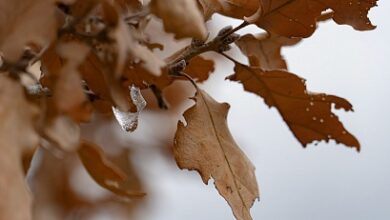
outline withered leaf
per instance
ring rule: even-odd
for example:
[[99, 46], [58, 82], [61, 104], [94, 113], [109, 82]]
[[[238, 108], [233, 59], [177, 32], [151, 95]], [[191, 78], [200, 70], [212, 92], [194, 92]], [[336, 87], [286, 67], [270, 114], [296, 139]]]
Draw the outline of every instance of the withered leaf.
[[101, 186], [105, 188], [118, 195], [132, 198], [135, 197], [144, 196], [146, 193], [131, 190], [126, 188], [125, 186], [127, 178], [128, 178], [126, 174], [106, 158], [103, 151], [96, 145], [86, 141], [83, 141], [78, 151], [79, 158], [80, 158], [84, 166], [93, 179]]
[[65, 0], [61, 1], [49, 0], [37, 0], [33, 1], [17, 0], [8, 1], [6, 0], [0, 0], [0, 51], [3, 52], [6, 59], [11, 62], [15, 62], [19, 60], [26, 46], [44, 47], [49, 45], [56, 36], [56, 32], [59, 25], [56, 13], [57, 7], [55, 2], [65, 2], [70, 3], [74, 0]]
[[196, 56], [190, 60], [184, 71], [198, 82], [202, 82], [208, 79], [210, 74], [215, 71], [214, 70], [214, 62], [211, 60], [206, 59], [201, 56]]
[[152, 74], [140, 65], [138, 64], [134, 64], [136, 65], [129, 66], [126, 68], [123, 74], [123, 78], [122, 85], [129, 87], [129, 86], [134, 85], [142, 89], [148, 88], [150, 85], [154, 85], [160, 89], [162, 90], [163, 89], [168, 86], [173, 82], [173, 78], [169, 76], [167, 68], [163, 68], [161, 72], [162, 72], [160, 76], [156, 76]]
[[0, 219], [31, 220], [32, 199], [26, 185], [22, 162], [22, 158], [24, 153], [38, 146], [39, 141], [39, 137], [35, 129], [35, 121], [38, 115], [38, 111], [37, 107], [28, 102], [25, 97], [21, 84], [7, 77], [4, 73], [0, 73], [0, 116], [1, 120], [0, 129], [0, 194], [1, 198], [0, 203]]
[[53, 143], [60, 147], [65, 151], [72, 151], [76, 150], [79, 146], [80, 138], [80, 128], [78, 124], [68, 117], [64, 115], [59, 115], [55, 117], [48, 120], [43, 130], [46, 138]]
[[215, 13], [219, 13], [223, 15], [235, 18], [242, 19], [247, 16], [254, 14], [259, 7], [260, 5], [260, 1], [258, 0], [198, 0], [203, 9], [204, 15], [206, 19], [208, 19]]
[[334, 12], [333, 19], [337, 24], [346, 24], [351, 26], [357, 30], [370, 30], [376, 28], [371, 23], [367, 16], [369, 10], [376, 5], [377, 0], [326, 0], [322, 1], [310, 0], [263, 0], [261, 10], [257, 11], [258, 15], [254, 16], [259, 19], [253, 23], [270, 32], [289, 37], [309, 37], [314, 31], [316, 27], [316, 19], [320, 16], [322, 12], [328, 9], [332, 10]]
[[83, 121], [88, 120], [91, 114], [91, 110], [88, 107], [88, 101], [84, 91], [78, 69], [81, 63], [83, 63], [86, 57], [89, 52], [89, 48], [87, 46], [77, 42], [70, 42], [68, 43], [62, 43], [58, 45], [57, 50], [59, 55], [65, 60], [65, 64], [58, 71], [58, 75], [55, 80], [55, 85], [53, 91], [53, 97], [57, 107], [59, 111], [65, 113], [69, 115], [76, 121]]
[[143, 0], [115, 0], [115, 2], [119, 5], [121, 9], [125, 12], [131, 11], [131, 12], [140, 10], [142, 8], [143, 4]]
[[263, 98], [266, 104], [270, 107], [275, 107], [279, 112], [295, 136], [303, 146], [316, 141], [328, 141], [332, 139], [347, 146], [356, 148], [359, 152], [360, 145], [357, 139], [345, 129], [343, 125], [332, 111], [332, 105], [337, 109], [352, 110], [352, 105], [346, 100], [336, 96], [324, 94], [312, 93], [308, 92], [305, 84], [305, 80], [291, 73], [283, 71], [265, 71], [259, 68], [251, 67], [236, 63], [234, 69], [235, 73], [227, 78], [242, 83], [246, 91], [251, 92]]
[[80, 71], [83, 78], [87, 83], [88, 87], [92, 90], [94, 94], [99, 97], [99, 101], [103, 101], [106, 105], [115, 106], [122, 111], [126, 112], [130, 110], [135, 110], [135, 106], [131, 102], [130, 98], [128, 94], [128, 87], [122, 87], [120, 78], [115, 77], [115, 73], [110, 69], [108, 64], [103, 61], [92, 51], [88, 56], [84, 63], [80, 66]]
[[265, 70], [277, 70], [275, 69], [287, 70], [287, 64], [284, 58], [281, 54], [281, 48], [284, 46], [291, 46], [296, 44], [300, 42], [302, 38], [290, 38], [273, 34], [260, 34], [256, 36], [249, 34], [244, 35], [240, 39], [235, 42], [240, 49], [243, 54], [248, 57], [250, 65], [259, 67]]
[[[288, 37], [282, 36], [272, 33], [261, 33], [256, 35], [247, 34], [239, 38], [235, 43], [240, 49], [243, 54], [248, 57], [249, 62], [250, 66], [255, 66], [259, 67], [264, 70], [287, 70], [287, 65], [286, 61], [281, 53], [281, 48], [288, 46], [293, 46], [301, 42], [303, 38], [297, 37]], [[320, 15], [317, 19], [318, 22], [322, 21], [326, 21], [332, 18], [334, 14], [333, 12], [325, 12]]]
[[164, 23], [164, 27], [166, 31], [174, 33], [176, 38], [193, 37], [199, 39], [206, 39], [207, 32], [202, 14], [201, 13], [198, 8], [195, 0], [152, 0], [151, 5], [151, 9], [154, 14], [162, 19]]
[[44, 52], [41, 59], [41, 68], [43, 76], [40, 80], [45, 87], [48, 87], [53, 95], [52, 100], [54, 111], [59, 114], [65, 114], [69, 116], [77, 122], [90, 120], [92, 110], [84, 91], [79, 73], [79, 66], [84, 61], [89, 49], [87, 46], [75, 41], [75, 42], [57, 42]]
[[[109, 35], [115, 42], [110, 49], [105, 52], [109, 54], [108, 58], [109, 57], [115, 57], [115, 61], [108, 59], [102, 60], [107, 64], [114, 70], [114, 74], [116, 78], [120, 77], [126, 64], [129, 60], [141, 62], [144, 67], [150, 71], [150, 72], [158, 77], [161, 73], [160, 69], [165, 65], [164, 61], [160, 59], [156, 56], [145, 46], [140, 44], [137, 38], [137, 33], [129, 30], [128, 26], [125, 22], [120, 13], [112, 2], [107, 0], [103, 2], [102, 7], [105, 20], [109, 21], [110, 26], [110, 30]], [[115, 52], [111, 51], [115, 47]], [[105, 54], [105, 58], [108, 56]]]
[[255, 199], [259, 197], [259, 192], [254, 172], [254, 167], [235, 142], [228, 129], [227, 122], [227, 115], [229, 107], [227, 103], [219, 103], [212, 99], [204, 90], [198, 90], [196, 94], [192, 99], [197, 103], [183, 114], [187, 124], [186, 126], [181, 122], [178, 123], [178, 128], [175, 137], [175, 141], [173, 151], [178, 166], [182, 169], [195, 170], [199, 172], [204, 183], [207, 184], [210, 178], [214, 178], [214, 183], [220, 194], [224, 197], [231, 207], [236, 218], [242, 220], [252, 219], [249, 210], [252, 206]]

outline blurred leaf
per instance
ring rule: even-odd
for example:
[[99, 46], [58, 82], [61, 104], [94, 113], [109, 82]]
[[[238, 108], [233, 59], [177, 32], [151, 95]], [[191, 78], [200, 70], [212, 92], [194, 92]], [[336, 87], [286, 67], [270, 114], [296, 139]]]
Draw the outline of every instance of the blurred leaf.
[[128, 197], [130, 198], [143, 196], [146, 194], [142, 192], [133, 191], [130, 189], [124, 188], [124, 184], [127, 178], [127, 175], [111, 162], [107, 159], [103, 151], [97, 146], [89, 142], [83, 141], [78, 151], [79, 156], [84, 166], [91, 176], [98, 184], [116, 194], [122, 196]]
[[1, 73], [0, 76], [0, 116], [1, 120], [0, 129], [0, 194], [1, 198], [0, 203], [0, 219], [27, 220], [32, 220], [31, 212], [32, 204], [32, 198], [25, 182], [25, 174], [23, 169], [22, 160], [25, 152], [29, 152], [37, 147], [39, 142], [39, 137], [35, 129], [35, 121], [38, 115], [38, 111], [37, 107], [33, 105], [26, 100], [22, 86], [16, 81]]

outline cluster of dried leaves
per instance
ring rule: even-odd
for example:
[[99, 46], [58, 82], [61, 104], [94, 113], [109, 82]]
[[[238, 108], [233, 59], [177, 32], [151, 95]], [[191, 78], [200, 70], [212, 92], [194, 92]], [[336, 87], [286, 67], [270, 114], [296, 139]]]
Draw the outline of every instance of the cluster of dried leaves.
[[[0, 128], [0, 219], [28, 220], [38, 216], [34, 213], [39, 203], [39, 193], [52, 180], [54, 185], [62, 189], [52, 190], [52, 197], [44, 198], [49, 200], [69, 190], [62, 180], [66, 179], [69, 160], [75, 160], [74, 155], [78, 155], [84, 167], [98, 184], [118, 195], [131, 198], [143, 196], [138, 186], [129, 183], [129, 169], [123, 170], [108, 159], [100, 147], [81, 137], [79, 124], [92, 121], [96, 114], [114, 115], [126, 131], [134, 131], [137, 126], [139, 112], [144, 108], [146, 103], [139, 90], [152, 90], [161, 109], [169, 107], [164, 98], [164, 90], [178, 80], [188, 80], [197, 90], [192, 100], [196, 103], [184, 113], [185, 123], [179, 122], [174, 140], [173, 154], [179, 168], [198, 171], [206, 185], [211, 177], [217, 189], [230, 205], [236, 219], [251, 219], [250, 208], [259, 196], [259, 192], [252, 164], [230, 134], [226, 120], [229, 108], [228, 103], [218, 103], [196, 84], [205, 81], [214, 70], [214, 62], [199, 55], [208, 52], [216, 52], [235, 63], [234, 72], [227, 79], [241, 83], [244, 89], [261, 97], [269, 107], [275, 107], [300, 143], [304, 146], [312, 142], [333, 140], [359, 151], [360, 145], [356, 138], [346, 130], [332, 110], [341, 108], [351, 112], [353, 106], [345, 99], [331, 95], [309, 92], [306, 87], [305, 80], [287, 70], [286, 62], [281, 54], [281, 47], [294, 45], [313, 34], [319, 22], [330, 19], [339, 24], [349, 25], [358, 30], [369, 30], [374, 29], [367, 16], [369, 10], [376, 5], [376, 0], [160, 0], [145, 1], [135, 0], [0, 0], [0, 117], [2, 122]], [[170, 42], [152, 42], [154, 30], [149, 25], [154, 22], [163, 25], [165, 31], [160, 31], [160, 36], [172, 36], [176, 39], [193, 38], [185, 48], [177, 48], [176, 53], [165, 58], [157, 55], [156, 51], [163, 50]], [[230, 27], [223, 28], [214, 38], [209, 37], [206, 23], [214, 13], [243, 20], [242, 24], [234, 28]], [[41, 170], [34, 173], [38, 183], [43, 185], [33, 187], [33, 197], [25, 182], [32, 158], [40, 152]], [[249, 65], [240, 63], [224, 53], [235, 43], [248, 58]], [[266, 33], [240, 36], [234, 32], [254, 23]], [[53, 151], [67, 152], [74, 159], [52, 157]], [[30, 66], [39, 64], [41, 71], [38, 75], [30, 72]], [[71, 209], [71, 204], [65, 204], [63, 210]]]

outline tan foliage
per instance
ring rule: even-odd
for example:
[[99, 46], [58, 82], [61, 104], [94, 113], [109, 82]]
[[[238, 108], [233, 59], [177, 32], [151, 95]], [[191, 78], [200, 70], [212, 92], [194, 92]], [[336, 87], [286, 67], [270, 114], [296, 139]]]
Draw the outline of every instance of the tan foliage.
[[309, 37], [314, 31], [316, 27], [316, 21], [323, 11], [329, 9], [334, 12], [333, 20], [339, 24], [347, 24], [358, 30], [370, 30], [376, 28], [371, 23], [367, 16], [369, 10], [376, 5], [377, 0], [327, 0], [323, 1], [309, 0], [264, 0], [261, 4], [261, 8], [257, 11], [258, 16], [254, 23], [260, 27], [270, 32], [287, 37]]
[[127, 178], [126, 174], [122, 171], [106, 158], [104, 152], [100, 148], [93, 144], [86, 141], [83, 141], [78, 151], [78, 154], [83, 164], [92, 177], [98, 184], [107, 189], [119, 195], [129, 197], [131, 198], [137, 196], [143, 196], [146, 194], [142, 192], [134, 192], [130, 189], [126, 189], [125, 183]]
[[197, 7], [195, 0], [152, 0], [151, 5], [152, 12], [163, 20], [165, 29], [166, 31], [175, 33], [176, 38], [193, 37], [199, 39], [205, 39], [207, 34], [205, 25], [201, 14]]
[[22, 157], [25, 153], [34, 149], [38, 145], [39, 137], [35, 129], [35, 121], [38, 115], [38, 109], [26, 100], [22, 86], [17, 82], [9, 78], [1, 73], [0, 78], [0, 117], [2, 120], [0, 127], [0, 194], [2, 198], [0, 201], [0, 219], [31, 220], [32, 198], [24, 180], [25, 177], [22, 165]]
[[[55, 3], [58, 1], [50, 0], [39, 0], [35, 1], [15, 0], [11, 1], [1, 0], [0, 3], [0, 49], [4, 54], [6, 59], [11, 62], [15, 62], [20, 59], [26, 46], [31, 46], [34, 48], [38, 47], [39, 48], [48, 46], [55, 37], [57, 28], [59, 27], [60, 23], [58, 12]], [[70, 3], [74, 0], [64, 0], [62, 2]]]
[[289, 38], [272, 34], [260, 34], [256, 36], [250, 35], [252, 34], [248, 34], [241, 37], [236, 43], [244, 55], [248, 57], [249, 62], [251, 66], [256, 66], [261, 68], [265, 70], [274, 70], [278, 69], [287, 70], [287, 64], [284, 58], [281, 53], [281, 48], [284, 46], [291, 46], [295, 45], [301, 41], [301, 38]]
[[[313, 142], [331, 140], [361, 150], [357, 139], [347, 131], [332, 109], [352, 110], [352, 105], [345, 99], [331, 95], [308, 92], [303, 78], [287, 71], [287, 64], [281, 53], [283, 47], [296, 45], [302, 38], [311, 36], [320, 21], [332, 19], [338, 24], [348, 24], [358, 31], [375, 29], [366, 15], [378, 0], [325, 0], [321, 2], [313, 0], [60, 0], [0, 0], [0, 197], [0, 219], [30, 220], [73, 219], [76, 211], [85, 210], [79, 217], [89, 219], [87, 215], [112, 204], [127, 212], [127, 217], [132, 218], [132, 210], [140, 204], [144, 188], [129, 157], [130, 146], [113, 145], [112, 133], [105, 131], [92, 140], [104, 138], [106, 148], [101, 148], [86, 137], [104, 117], [102, 124], [107, 125], [114, 117], [126, 133], [137, 129], [139, 116], [145, 111], [155, 111], [156, 115], [170, 118], [171, 125], [157, 121], [139, 124], [146, 127], [133, 134], [141, 136], [151, 133], [148, 128], [162, 126], [167, 137], [157, 137], [159, 146], [168, 149], [174, 138], [173, 155], [180, 168], [198, 171], [205, 185], [212, 178], [219, 193], [229, 204], [237, 220], [251, 220], [250, 209], [259, 194], [253, 165], [235, 142], [228, 128], [227, 121], [229, 107], [228, 103], [219, 103], [198, 87], [199, 83], [205, 82], [216, 67], [213, 58], [201, 56], [211, 51], [235, 63], [234, 73], [228, 79], [242, 83], [244, 90], [262, 97], [268, 107], [275, 107], [300, 143], [305, 146]], [[88, 201], [80, 196], [72, 184], [73, 172], [81, 167], [109, 196], [97, 201]], [[224, 27], [214, 36], [205, 22], [215, 13], [242, 20], [242, 25]], [[226, 54], [235, 43], [249, 60], [249, 66], [238, 62]], [[198, 92], [192, 99], [196, 103], [184, 112], [185, 123], [179, 121], [175, 137], [173, 137], [175, 126], [188, 97], [194, 89]], [[252, 23], [265, 30], [266, 34], [240, 36], [236, 33]], [[32, 194], [25, 181], [27, 173], [31, 179]], [[170, 111], [158, 111], [155, 106]], [[119, 200], [117, 196], [126, 198], [126, 202]], [[111, 152], [119, 152], [114, 157]]]
[[360, 145], [356, 138], [345, 129], [335, 114], [331, 112], [333, 106], [337, 109], [352, 110], [352, 105], [346, 100], [336, 96], [309, 92], [306, 87], [305, 80], [291, 73], [282, 71], [267, 71], [254, 67], [253, 68], [237, 63], [235, 65], [235, 73], [227, 78], [231, 80], [241, 82], [246, 90], [262, 97], [268, 106], [277, 108], [282, 117], [301, 144], [304, 146], [315, 141], [328, 141], [332, 139], [347, 146], [356, 148], [359, 152]]
[[256, 10], [259, 6], [261, 1], [257, 0], [198, 0], [202, 7], [204, 12], [204, 14], [207, 19], [210, 18], [213, 13], [218, 13], [222, 14], [226, 16], [242, 19], [247, 16], [249, 16], [256, 12]]
[[207, 184], [210, 178], [213, 178], [216, 187], [219, 192], [227, 201], [231, 207], [236, 218], [242, 220], [252, 219], [249, 210], [255, 199], [259, 197], [259, 193], [254, 172], [254, 167], [247, 157], [240, 149], [233, 139], [227, 126], [227, 113], [230, 106], [226, 103], [220, 104], [211, 98], [207, 93], [202, 90], [198, 90], [196, 95], [193, 99], [196, 104], [184, 113], [184, 117], [186, 121], [186, 125], [180, 122], [175, 137], [175, 142], [173, 150], [178, 166], [182, 169], [197, 170], [201, 176], [204, 183]]

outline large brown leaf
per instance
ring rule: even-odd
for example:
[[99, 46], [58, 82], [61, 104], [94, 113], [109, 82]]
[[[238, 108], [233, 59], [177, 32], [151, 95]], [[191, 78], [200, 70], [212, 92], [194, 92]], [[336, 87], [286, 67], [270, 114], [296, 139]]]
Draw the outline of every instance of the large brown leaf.
[[284, 46], [291, 46], [296, 44], [300, 42], [302, 38], [291, 38], [280, 36], [273, 34], [269, 34], [265, 33], [254, 36], [250, 34], [245, 35], [235, 42], [240, 49], [243, 54], [248, 57], [250, 65], [259, 67], [265, 70], [277, 70], [275, 69], [287, 70], [287, 64], [284, 58], [281, 53], [281, 48]]
[[253, 93], [263, 98], [265, 102], [268, 106], [277, 108], [286, 123], [299, 141], [304, 146], [315, 141], [328, 141], [332, 139], [347, 146], [356, 148], [359, 152], [360, 145], [357, 139], [344, 128], [343, 124], [339, 121], [337, 116], [331, 111], [333, 106], [337, 109], [352, 110], [352, 105], [346, 100], [337, 96], [307, 92], [305, 80], [291, 73], [283, 71], [264, 71], [260, 68], [250, 67], [236, 63], [233, 75], [229, 76], [228, 79], [242, 83], [245, 90]]
[[314, 31], [316, 27], [316, 19], [324, 11], [328, 9], [334, 11], [333, 20], [339, 24], [346, 24], [351, 26], [357, 30], [370, 30], [376, 28], [371, 23], [367, 16], [369, 10], [376, 5], [377, 0], [324, 0], [320, 1], [316, 0], [262, 0], [262, 8], [257, 12], [257, 16], [253, 16], [258, 20], [254, 22], [260, 27], [266, 30], [283, 36], [293, 37], [309, 37]]
[[17, 82], [5, 76], [5, 73], [0, 73], [0, 118], [1, 122], [0, 127], [0, 213], [0, 219], [27, 220], [31, 220], [32, 199], [26, 185], [24, 173], [22, 165], [22, 157], [25, 152], [29, 151], [37, 146], [39, 141], [39, 137], [35, 130], [34, 125], [38, 112], [38, 109], [26, 100], [22, 86]]
[[201, 13], [198, 8], [195, 0], [151, 0], [151, 9], [154, 14], [162, 19], [164, 23], [165, 31], [174, 33], [176, 38], [193, 37], [199, 39], [206, 39], [207, 32], [202, 14]]
[[173, 149], [174, 155], [178, 165], [182, 169], [197, 170], [201, 176], [206, 185], [211, 177], [214, 179], [214, 183], [220, 194], [224, 197], [231, 207], [236, 218], [240, 220], [245, 220], [252, 219], [249, 210], [255, 199], [259, 197], [259, 192], [254, 172], [254, 168], [252, 164], [235, 142], [228, 129], [227, 122], [227, 115], [229, 107], [227, 103], [219, 103], [212, 99], [207, 93], [202, 90], [198, 90], [197, 95], [192, 99], [196, 102], [194, 106], [187, 110], [184, 115], [187, 124], [186, 126], [181, 122], [178, 123], [178, 128], [175, 137], [175, 143]]

